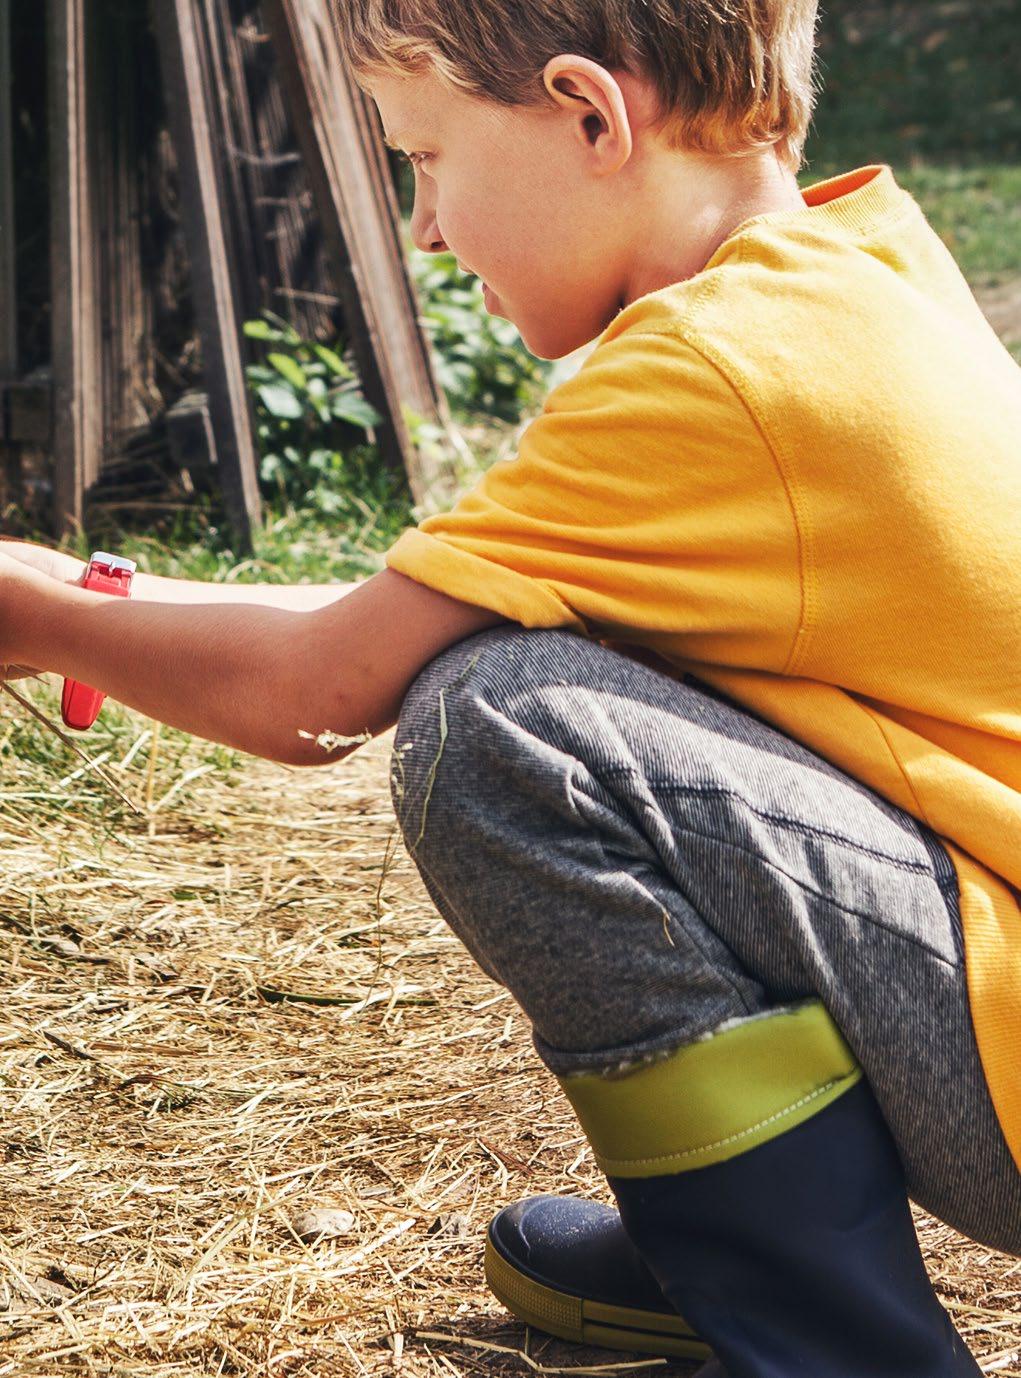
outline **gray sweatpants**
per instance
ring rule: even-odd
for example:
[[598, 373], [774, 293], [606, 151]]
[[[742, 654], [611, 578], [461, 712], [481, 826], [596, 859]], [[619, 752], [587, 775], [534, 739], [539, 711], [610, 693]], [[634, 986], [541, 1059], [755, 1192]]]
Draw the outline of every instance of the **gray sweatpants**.
[[553, 1072], [618, 1068], [696, 1040], [724, 1023], [815, 995], [821, 999], [861, 1063], [901, 1152], [911, 1196], [926, 1209], [983, 1244], [1021, 1255], [1021, 1182], [988, 1096], [969, 1015], [955, 871], [938, 839], [912, 818], [791, 739], [695, 680], [679, 682], [583, 638], [563, 632], [500, 628], [454, 646], [426, 668], [407, 696], [397, 733], [393, 775], [395, 804], [407, 842], [435, 904], [483, 968], [511, 991], [532, 1022], [537, 1051]]

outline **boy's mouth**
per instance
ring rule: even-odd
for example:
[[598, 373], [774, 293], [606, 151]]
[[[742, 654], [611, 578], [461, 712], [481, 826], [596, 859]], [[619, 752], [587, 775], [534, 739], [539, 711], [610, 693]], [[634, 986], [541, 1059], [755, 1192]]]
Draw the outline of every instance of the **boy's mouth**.
[[497, 295], [492, 288], [466, 265], [457, 259], [458, 270], [467, 276], [474, 277], [480, 281], [487, 310], [491, 308], [490, 302], [498, 300]]

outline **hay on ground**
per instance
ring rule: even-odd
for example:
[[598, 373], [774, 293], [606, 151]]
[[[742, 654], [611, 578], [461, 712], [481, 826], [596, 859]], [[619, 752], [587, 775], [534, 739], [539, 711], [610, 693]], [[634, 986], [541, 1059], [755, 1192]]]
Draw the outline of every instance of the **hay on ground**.
[[[375, 743], [335, 769], [300, 773], [152, 732], [129, 714], [88, 743], [143, 811], [137, 817], [61, 747], [44, 747], [7, 699], [0, 702], [0, 942], [3, 952], [0, 1028], [0, 1377], [84, 1373], [104, 1376], [401, 1374], [411, 1378], [591, 1371], [688, 1374], [689, 1366], [565, 1346], [513, 1323], [486, 1291], [481, 1274], [484, 1227], [493, 1211], [524, 1193], [567, 1191], [606, 1199], [605, 1187], [563, 1096], [532, 1053], [526, 1023], [508, 996], [480, 973], [435, 913], [395, 836], [387, 786], [387, 743]], [[987, 1373], [1021, 1376], [1021, 1263], [993, 1255], [922, 1219], [925, 1253], [943, 1297]], [[309, 1229], [308, 1212], [332, 1212], [325, 1235]]]

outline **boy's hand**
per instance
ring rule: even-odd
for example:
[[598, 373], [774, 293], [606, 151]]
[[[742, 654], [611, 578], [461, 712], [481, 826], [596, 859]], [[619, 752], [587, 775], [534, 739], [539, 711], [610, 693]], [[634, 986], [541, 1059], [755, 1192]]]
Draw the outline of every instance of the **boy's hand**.
[[43, 574], [67, 583], [79, 583], [87, 568], [85, 562], [67, 553], [51, 549], [37, 544], [0, 538], [0, 554], [18, 561]]
[[[39, 562], [45, 566], [43, 570], [19, 559], [11, 558], [7, 553], [7, 545], [20, 544], [3, 542], [0, 546], [0, 679], [7, 681], [34, 675], [39, 672], [22, 663], [25, 649], [23, 638], [24, 629], [31, 611], [45, 595], [50, 579], [62, 577], [51, 572], [45, 561]], [[58, 554], [39, 547], [42, 554]]]

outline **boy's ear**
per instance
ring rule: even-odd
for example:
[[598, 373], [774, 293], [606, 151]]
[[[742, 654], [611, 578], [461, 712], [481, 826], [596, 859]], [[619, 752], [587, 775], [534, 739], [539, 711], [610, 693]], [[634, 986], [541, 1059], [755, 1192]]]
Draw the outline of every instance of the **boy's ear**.
[[578, 55], [562, 54], [550, 59], [544, 70], [544, 84], [551, 98], [575, 120], [577, 138], [596, 159], [602, 173], [615, 172], [629, 160], [633, 147], [632, 129], [626, 102], [620, 84], [609, 71], [593, 61]]

